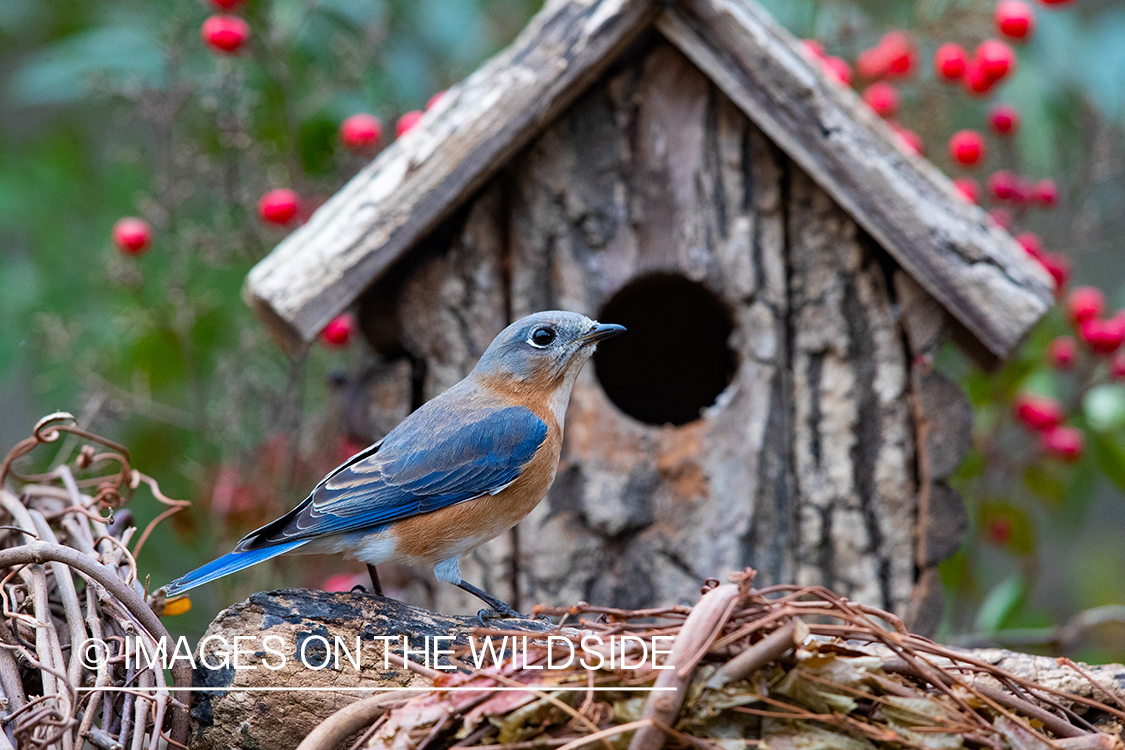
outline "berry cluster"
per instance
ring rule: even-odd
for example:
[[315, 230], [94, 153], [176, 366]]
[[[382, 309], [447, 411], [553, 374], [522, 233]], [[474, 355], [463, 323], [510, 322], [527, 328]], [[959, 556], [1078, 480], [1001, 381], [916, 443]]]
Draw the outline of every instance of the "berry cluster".
[[[218, 56], [234, 56], [246, 49], [251, 37], [251, 26], [236, 14], [247, 0], [207, 0], [216, 12], [206, 18], [199, 33], [205, 46]], [[257, 217], [266, 226], [287, 227], [306, 220], [316, 205], [303, 200], [296, 191], [288, 188], [277, 188], [265, 192], [257, 202]], [[372, 113], [360, 112], [345, 118], [339, 126], [340, 144], [350, 152], [367, 157], [373, 156], [382, 144], [384, 128], [381, 119]], [[146, 221], [136, 217], [123, 217], [112, 227], [112, 240], [118, 251], [125, 256], [142, 256], [151, 248], [154, 228]], [[348, 347], [356, 330], [356, 321], [350, 313], [342, 313], [331, 320], [322, 331], [320, 339], [325, 346], [336, 348]], [[423, 110], [408, 111], [399, 117], [395, 126], [395, 137], [403, 136], [418, 124], [426, 111], [438, 104], [446, 92], [440, 90], [430, 98]]]
[[[1082, 370], [1082, 387], [1087, 390], [1102, 380], [1125, 381], [1125, 310], [1106, 317], [1106, 300], [1101, 290], [1093, 287], [1076, 287], [1066, 297], [1065, 311], [1074, 335], [1058, 336], [1047, 345], [1045, 356], [1048, 364], [1057, 371]], [[1027, 429], [1040, 434], [1040, 445], [1046, 455], [1067, 462], [1077, 461], [1081, 456], [1084, 448], [1083, 432], [1077, 428], [1064, 425], [1069, 408], [1055, 399], [1022, 392], [1014, 401], [1015, 419]]]
[[[803, 40], [804, 50], [829, 77], [848, 87], [854, 79], [865, 83], [861, 97], [874, 113], [888, 122], [902, 150], [916, 155], [926, 152], [921, 136], [895, 120], [902, 110], [902, 95], [896, 83], [912, 79], [921, 67], [921, 54], [914, 39], [903, 30], [886, 33], [876, 45], [861, 52], [855, 60], [855, 74], [845, 59], [828, 55], [821, 41]], [[955, 41], [943, 42], [936, 48], [932, 63], [935, 79], [945, 84], [959, 87], [970, 96], [988, 97], [1018, 69], [1018, 55], [1012, 44], [1023, 44], [1033, 36], [1036, 24], [1035, 10], [1026, 0], [1000, 0], [995, 7], [994, 22], [998, 38], [988, 38], [977, 44], [971, 53]], [[1031, 208], [1048, 209], [1058, 206], [1059, 191], [1054, 179], [1029, 180], [1009, 169], [998, 169], [986, 178], [987, 191], [983, 191], [978, 180], [966, 173], [955, 176], [952, 186], [963, 199], [976, 205], [987, 199], [991, 221], [1008, 230]], [[962, 129], [950, 135], [947, 145], [948, 159], [955, 170], [976, 170], [985, 166], [994, 148], [1002, 158], [1011, 151], [1001, 145], [1019, 132], [1020, 114], [1011, 104], [997, 103], [989, 109], [983, 129]], [[1044, 252], [1037, 237], [1021, 235], [1020, 241], [1029, 254], [1044, 266], [1061, 292], [1069, 278], [1069, 264], [1063, 254]], [[991, 147], [986, 132], [1001, 142]], [[1067, 0], [1043, 1], [1047, 4], [1063, 4]]]

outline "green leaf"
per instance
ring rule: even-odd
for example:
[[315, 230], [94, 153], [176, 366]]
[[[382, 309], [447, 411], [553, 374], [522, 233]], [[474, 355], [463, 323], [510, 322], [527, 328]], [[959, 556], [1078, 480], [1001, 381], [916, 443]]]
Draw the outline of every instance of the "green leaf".
[[1125, 492], [1125, 448], [1112, 436], [1102, 433], [1092, 433], [1095, 457], [1098, 465], [1108, 478], [1116, 484], [1121, 490]]
[[70, 102], [88, 94], [90, 80], [97, 75], [120, 82], [140, 79], [150, 85], [158, 85], [163, 67], [163, 55], [157, 42], [150, 34], [138, 29], [119, 27], [105, 27], [76, 33], [30, 55], [10, 78], [9, 93], [16, 106], [23, 106]]
[[992, 633], [1000, 629], [1021, 603], [1027, 592], [1027, 585], [1022, 574], [1016, 573], [995, 586], [986, 596], [978, 611], [975, 623], [975, 630], [984, 633]]
[[1120, 385], [1104, 384], [1090, 389], [1083, 401], [1083, 410], [1089, 425], [1093, 429], [1100, 432], [1106, 432], [1119, 428], [1125, 424], [1125, 389]]
[[1065, 482], [1056, 475], [1058, 468], [1055, 464], [1037, 463], [1027, 467], [1023, 474], [1023, 480], [1026, 486], [1038, 497], [1054, 507], [1062, 506], [1066, 502], [1067, 486]]

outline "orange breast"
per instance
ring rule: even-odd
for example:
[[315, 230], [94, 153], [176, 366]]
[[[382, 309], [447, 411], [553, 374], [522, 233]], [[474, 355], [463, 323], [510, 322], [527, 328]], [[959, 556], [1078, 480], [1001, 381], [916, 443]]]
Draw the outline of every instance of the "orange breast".
[[560, 454], [561, 432], [552, 418], [548, 423], [548, 433], [543, 444], [517, 479], [496, 495], [487, 495], [401, 521], [394, 525], [393, 532], [396, 538], [396, 556], [406, 563], [419, 566], [430, 566], [459, 555], [499, 535], [523, 519], [545, 496], [554, 479]]

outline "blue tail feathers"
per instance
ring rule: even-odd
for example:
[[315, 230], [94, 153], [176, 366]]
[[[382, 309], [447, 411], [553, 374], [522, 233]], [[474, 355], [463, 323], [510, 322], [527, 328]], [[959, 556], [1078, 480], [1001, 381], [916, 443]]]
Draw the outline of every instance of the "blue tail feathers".
[[231, 552], [175, 580], [164, 587], [165, 595], [170, 597], [191, 589], [234, 572], [241, 570], [290, 551], [305, 544], [309, 540], [298, 540], [252, 550]]

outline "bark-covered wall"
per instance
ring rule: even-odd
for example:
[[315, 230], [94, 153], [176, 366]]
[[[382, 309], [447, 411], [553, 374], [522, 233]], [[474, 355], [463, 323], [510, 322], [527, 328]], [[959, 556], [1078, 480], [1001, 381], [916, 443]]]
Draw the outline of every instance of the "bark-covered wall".
[[[917, 557], [916, 526], [919, 492], [919, 476], [928, 485], [940, 476], [919, 473], [917, 427], [924, 410], [914, 395], [922, 379], [912, 363], [939, 343], [945, 314], [906, 277], [895, 281], [891, 264], [838, 206], [786, 157], [693, 65], [666, 43], [654, 42], [587, 92], [400, 271], [369, 293], [384, 298], [396, 293], [403, 343], [417, 365], [397, 376], [413, 378], [415, 400], [432, 397], [461, 378], [504, 324], [536, 310], [562, 308], [594, 315], [627, 282], [652, 272], [676, 272], [703, 284], [724, 302], [736, 326], [730, 343], [739, 361], [732, 383], [700, 420], [678, 427], [646, 425], [618, 411], [587, 367], [572, 396], [560, 471], [549, 496], [511, 535], [492, 541], [462, 561], [466, 578], [526, 607], [538, 601], [562, 603], [583, 599], [630, 608], [694, 598], [701, 580], [750, 565], [759, 569], [759, 582], [822, 583], [849, 597], [907, 614], [929, 601], [932, 620], [934, 586], [919, 594], [914, 582], [934, 562]], [[479, 604], [451, 586], [437, 588], [438, 605], [446, 611], [471, 610]], [[375, 390], [382, 393], [402, 386], [383, 382]]]

